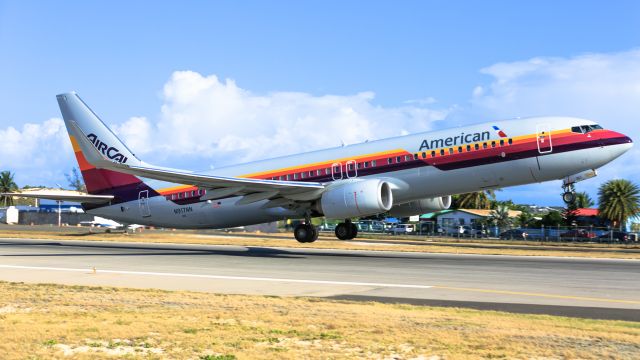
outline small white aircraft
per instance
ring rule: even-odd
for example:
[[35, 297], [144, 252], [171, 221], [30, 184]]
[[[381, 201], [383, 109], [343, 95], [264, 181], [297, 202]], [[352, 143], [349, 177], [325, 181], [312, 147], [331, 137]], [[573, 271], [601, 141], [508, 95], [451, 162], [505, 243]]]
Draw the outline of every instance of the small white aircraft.
[[540, 117], [485, 123], [447, 130], [427, 132], [225, 167], [205, 172], [197, 172], [156, 166], [143, 162], [121, 141], [75, 93], [58, 94], [57, 99], [88, 191], [87, 195], [60, 200], [80, 201], [86, 212], [122, 222], [176, 228], [228, 228], [294, 218], [304, 218], [305, 222], [294, 228], [294, 236], [300, 242], [314, 242], [319, 233], [311, 224], [311, 218], [320, 216], [343, 220], [334, 230], [338, 239], [354, 239], [358, 229], [349, 219], [388, 212], [400, 217], [447, 209], [451, 203], [451, 195], [456, 194], [554, 180], [563, 178], [564, 200], [571, 203], [574, 199], [573, 184], [596, 175], [596, 170], [632, 148], [632, 139], [620, 133], [604, 129], [593, 121], [567, 117]]

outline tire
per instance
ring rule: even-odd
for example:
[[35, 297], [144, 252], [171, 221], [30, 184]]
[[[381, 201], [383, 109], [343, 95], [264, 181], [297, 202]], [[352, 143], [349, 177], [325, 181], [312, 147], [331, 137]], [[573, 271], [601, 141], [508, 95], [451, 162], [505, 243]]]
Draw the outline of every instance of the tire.
[[315, 236], [317, 239], [317, 230], [310, 225], [304, 224], [298, 224], [294, 229], [294, 236], [297, 241], [301, 243], [306, 243], [313, 242]]
[[576, 196], [575, 192], [568, 191], [564, 193], [563, 193], [562, 197], [563, 201], [567, 204], [571, 204], [575, 201], [576, 197]]
[[358, 229], [356, 225], [352, 223], [350, 223], [350, 231], [349, 240], [356, 238], [358, 234]]
[[339, 223], [336, 227], [334, 232], [335, 232], [336, 237], [340, 240], [346, 240], [350, 239], [350, 232], [351, 234], [350, 227], [345, 223]]

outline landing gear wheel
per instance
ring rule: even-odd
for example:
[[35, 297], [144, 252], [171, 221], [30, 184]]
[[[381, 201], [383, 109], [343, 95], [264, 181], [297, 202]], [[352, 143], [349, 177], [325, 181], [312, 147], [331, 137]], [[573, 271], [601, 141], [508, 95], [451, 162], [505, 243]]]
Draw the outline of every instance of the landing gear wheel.
[[308, 243], [312, 242], [316, 240], [318, 236], [318, 232], [316, 228], [311, 225], [305, 224], [298, 224], [294, 229], [294, 236], [297, 241], [301, 243]]
[[349, 221], [350, 231], [350, 238], [348, 239], [354, 239], [358, 234], [358, 229], [356, 225], [350, 222]]
[[358, 232], [357, 226], [349, 221], [343, 223], [339, 223], [336, 227], [335, 232], [336, 237], [341, 240], [349, 240], [353, 239], [357, 236]]
[[350, 239], [351, 231], [351, 227], [349, 226], [345, 223], [340, 223], [336, 226], [335, 231], [335, 233], [336, 237], [340, 240], [346, 240]]
[[576, 193], [572, 191], [567, 191], [562, 194], [563, 201], [567, 204], [571, 204], [575, 202], [576, 198]]

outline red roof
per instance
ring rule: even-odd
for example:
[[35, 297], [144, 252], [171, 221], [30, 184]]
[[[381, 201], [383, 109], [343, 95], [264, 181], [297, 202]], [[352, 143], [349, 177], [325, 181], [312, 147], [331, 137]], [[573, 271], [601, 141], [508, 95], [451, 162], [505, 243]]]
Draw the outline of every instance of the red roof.
[[576, 216], [597, 216], [598, 214], [598, 209], [596, 208], [579, 208], [581, 209], [577, 209], [575, 213]]

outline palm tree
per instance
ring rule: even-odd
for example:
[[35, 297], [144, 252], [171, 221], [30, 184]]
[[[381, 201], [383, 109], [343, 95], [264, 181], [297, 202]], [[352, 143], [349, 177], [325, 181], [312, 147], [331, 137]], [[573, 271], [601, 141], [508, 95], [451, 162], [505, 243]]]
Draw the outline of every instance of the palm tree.
[[589, 208], [594, 207], [595, 203], [592, 198], [591, 198], [587, 192], [580, 192], [576, 193], [576, 198], [574, 202], [575, 206], [578, 208]]
[[509, 207], [501, 205], [495, 209], [491, 211], [490, 216], [490, 220], [498, 226], [501, 230], [506, 228], [510, 225], [511, 221], [509, 217]]
[[636, 216], [640, 214], [640, 188], [635, 184], [630, 181], [622, 179], [618, 179], [608, 181], [601, 185], [598, 192], [599, 212], [599, 216], [612, 222], [613, 227], [618, 227], [622, 228], [628, 219]]
[[[9, 171], [2, 171], [0, 174], [0, 193], [7, 193], [17, 191], [18, 187], [14, 181], [14, 175]], [[14, 204], [13, 197], [9, 196], [1, 196], [0, 199], [4, 206], [11, 206]]]
[[481, 209], [489, 209], [491, 206], [491, 201], [495, 199], [495, 191], [490, 189], [489, 190], [460, 194], [458, 197], [457, 206], [458, 208]]

